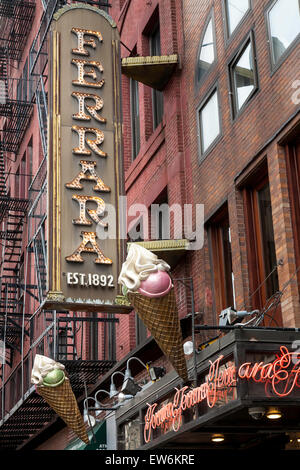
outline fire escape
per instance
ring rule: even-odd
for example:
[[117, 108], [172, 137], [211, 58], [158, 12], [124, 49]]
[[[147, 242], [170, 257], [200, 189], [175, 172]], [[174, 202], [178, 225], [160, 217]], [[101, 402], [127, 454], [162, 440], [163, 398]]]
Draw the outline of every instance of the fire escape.
[[13, 1], [3, 0], [0, 6], [0, 20], [1, 28], [0, 49], [0, 134], [0, 167], [1, 177], [0, 212], [0, 222], [1, 226], [0, 235], [2, 253], [0, 269], [0, 323], [1, 339], [6, 346], [5, 358], [2, 362], [1, 375], [2, 376], [5, 362], [11, 366], [14, 352], [20, 349], [20, 340], [22, 329], [20, 322], [22, 314], [22, 281], [21, 276], [22, 268], [22, 239], [25, 217], [28, 210], [29, 200], [11, 196], [6, 184], [7, 177], [5, 161], [5, 156], [17, 153], [32, 114], [33, 106], [30, 102], [15, 99], [23, 81], [10, 78], [10, 66], [13, 61], [20, 61], [26, 35], [33, 17], [35, 6], [34, 2]]
[[[119, 321], [107, 314], [88, 316], [82, 313], [47, 311], [40, 308], [46, 293], [47, 249], [46, 231], [47, 217], [47, 77], [45, 72], [48, 58], [47, 53], [48, 32], [53, 16], [57, 9], [70, 2], [62, 0], [41, 0], [44, 8], [39, 30], [31, 46], [29, 60], [29, 78], [31, 85], [27, 100], [23, 100], [17, 95], [20, 87], [18, 80], [10, 77], [12, 63], [16, 69], [16, 61], [20, 61], [29, 31], [34, 18], [36, 0], [0, 0], [0, 25], [3, 37], [0, 38], [0, 239], [1, 246], [0, 267], [0, 378], [1, 382], [0, 397], [0, 433], [1, 449], [13, 450], [22, 448], [28, 440], [57, 418], [53, 411], [35, 391], [35, 387], [30, 385], [30, 376], [35, 354], [44, 354], [64, 363], [74, 391], [77, 397], [83, 396], [87, 386], [92, 385], [115, 364], [113, 347], [102, 360], [86, 360], [83, 350], [84, 338], [91, 324], [96, 325], [103, 324], [105, 332], [114, 335], [114, 324]], [[41, 143], [40, 165], [29, 185], [27, 199], [12, 196], [9, 182], [12, 175], [8, 174], [8, 162], [16, 160], [21, 143], [31, 118], [34, 106], [37, 110]], [[105, 2], [86, 2], [101, 7], [108, 6]], [[28, 279], [28, 273], [34, 265], [34, 279]], [[20, 361], [12, 370], [13, 360], [20, 356]]]

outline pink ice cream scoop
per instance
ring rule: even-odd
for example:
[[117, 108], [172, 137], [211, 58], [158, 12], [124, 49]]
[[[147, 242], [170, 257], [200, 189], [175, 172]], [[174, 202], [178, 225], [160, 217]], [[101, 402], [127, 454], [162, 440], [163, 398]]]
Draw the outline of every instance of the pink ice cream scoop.
[[163, 271], [159, 271], [150, 274], [147, 279], [141, 282], [138, 292], [144, 296], [152, 298], [165, 296], [172, 288], [172, 281], [170, 277], [167, 272]]

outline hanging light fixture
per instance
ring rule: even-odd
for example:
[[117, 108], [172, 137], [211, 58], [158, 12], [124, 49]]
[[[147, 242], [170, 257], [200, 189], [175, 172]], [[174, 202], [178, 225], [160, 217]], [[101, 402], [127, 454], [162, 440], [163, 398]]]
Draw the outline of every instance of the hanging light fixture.
[[121, 392], [127, 395], [135, 396], [138, 392], [142, 390], [142, 388], [136, 383], [132, 377], [128, 376], [125, 375], [124, 381], [121, 390]]
[[123, 373], [119, 371], [117, 371], [113, 373], [111, 377], [110, 392], [110, 398], [112, 398], [119, 394], [118, 393], [118, 392], [115, 385], [113, 381], [114, 376], [118, 374], [122, 376], [123, 378], [125, 377]]
[[225, 438], [223, 434], [217, 433], [219, 434], [213, 434], [211, 438], [211, 441], [217, 443], [223, 442]]
[[269, 419], [273, 420], [280, 419], [282, 416], [282, 412], [277, 408], [272, 408], [274, 407], [270, 408], [269, 409], [266, 414], [266, 417]]
[[131, 395], [135, 396], [138, 392], [142, 390], [142, 388], [135, 382], [130, 369], [129, 367], [129, 363], [133, 360], [137, 360], [137, 361], [144, 366], [149, 373], [149, 369], [148, 365], [144, 364], [139, 358], [135, 357], [130, 357], [132, 358], [129, 358], [126, 364], [126, 368], [124, 378], [123, 384], [121, 390], [125, 395]]
[[91, 399], [95, 402], [95, 399], [92, 397], [87, 397], [84, 401], [84, 411], [83, 413], [84, 423], [88, 423], [88, 426], [92, 428], [93, 427], [95, 426], [96, 422], [96, 420], [94, 416], [90, 414], [89, 413], [88, 401]]
[[127, 395], [122, 392], [121, 391], [118, 395], [118, 403], [119, 405], [124, 403], [126, 400], [130, 400], [132, 397], [133, 399], [133, 395]]

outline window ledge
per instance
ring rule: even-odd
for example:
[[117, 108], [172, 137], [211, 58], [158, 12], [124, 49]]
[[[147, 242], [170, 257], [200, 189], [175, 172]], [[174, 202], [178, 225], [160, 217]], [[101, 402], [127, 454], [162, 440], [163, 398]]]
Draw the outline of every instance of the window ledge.
[[173, 54], [171, 55], [136, 57], [122, 58], [122, 73], [128, 77], [160, 91], [165, 87], [179, 62], [178, 54]]

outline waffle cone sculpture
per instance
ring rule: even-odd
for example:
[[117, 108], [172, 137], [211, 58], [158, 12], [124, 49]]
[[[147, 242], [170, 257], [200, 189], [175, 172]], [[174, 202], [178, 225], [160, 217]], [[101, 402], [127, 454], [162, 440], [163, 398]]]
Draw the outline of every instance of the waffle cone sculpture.
[[71, 387], [69, 379], [65, 378], [64, 382], [60, 385], [54, 388], [50, 388], [42, 386], [37, 387], [38, 392], [55, 412], [56, 412], [69, 428], [73, 430], [76, 434], [84, 443], [89, 444], [89, 440], [82, 416], [78, 407], [77, 401]]
[[165, 261], [158, 259], [156, 255], [138, 244], [131, 244], [126, 260], [123, 264], [121, 272], [118, 280], [122, 287], [124, 293], [145, 325], [149, 330], [160, 348], [164, 354], [170, 361], [177, 373], [184, 381], [188, 381], [188, 374], [184, 355], [182, 334], [178, 314], [174, 289], [171, 278], [168, 273], [170, 267]]
[[72, 390], [70, 382], [64, 373], [65, 366], [45, 356], [36, 354], [31, 376], [31, 383], [35, 384], [37, 392], [41, 395], [51, 408], [56, 412], [69, 428], [73, 430], [76, 434], [84, 443], [89, 444], [89, 440], [83, 419], [79, 410], [76, 398]]
[[186, 382], [188, 378], [186, 363], [183, 350], [183, 342], [176, 301], [173, 287], [165, 296], [157, 298], [150, 298], [138, 293], [128, 293], [127, 297], [137, 313], [151, 333], [161, 350], [169, 360], [180, 377]]

